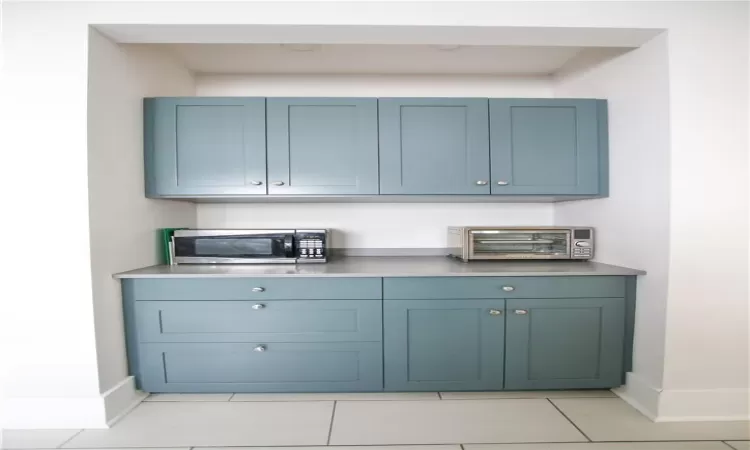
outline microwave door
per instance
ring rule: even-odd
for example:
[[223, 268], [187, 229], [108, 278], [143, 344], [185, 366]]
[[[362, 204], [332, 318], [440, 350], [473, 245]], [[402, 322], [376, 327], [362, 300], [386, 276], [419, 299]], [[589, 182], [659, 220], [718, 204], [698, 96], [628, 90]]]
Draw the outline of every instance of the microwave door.
[[472, 259], [568, 259], [570, 254], [570, 230], [473, 230], [470, 234], [470, 254]]
[[175, 258], [176, 263], [200, 263], [204, 264], [221, 263], [285, 262], [294, 258], [293, 234], [254, 234], [219, 234], [196, 236], [183, 236], [174, 238]]

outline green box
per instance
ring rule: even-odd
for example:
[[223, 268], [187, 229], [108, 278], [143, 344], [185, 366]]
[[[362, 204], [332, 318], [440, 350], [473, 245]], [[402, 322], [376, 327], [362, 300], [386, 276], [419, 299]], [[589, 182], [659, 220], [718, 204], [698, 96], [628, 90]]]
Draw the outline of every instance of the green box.
[[170, 247], [171, 241], [174, 231], [188, 229], [184, 227], [182, 228], [162, 228], [158, 230], [159, 241], [159, 245], [160, 263], [170, 265], [172, 264], [172, 253]]

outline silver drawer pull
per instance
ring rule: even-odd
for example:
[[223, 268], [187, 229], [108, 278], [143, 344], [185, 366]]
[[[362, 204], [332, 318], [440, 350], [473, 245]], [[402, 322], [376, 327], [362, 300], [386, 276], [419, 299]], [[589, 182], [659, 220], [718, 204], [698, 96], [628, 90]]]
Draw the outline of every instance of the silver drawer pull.
[[511, 286], [502, 286], [502, 290], [507, 292], [511, 292], [515, 290], [515, 287]]
[[272, 183], [275, 186], [281, 186], [285, 184], [283, 181], [277, 181]]
[[259, 186], [263, 184], [263, 182], [259, 181], [250, 181], [250, 184], [255, 186]]
[[497, 185], [504, 186], [509, 184], [509, 182], [508, 181], [500, 180], [498, 182], [497, 180]]
[[489, 314], [495, 316], [502, 315], [502, 311], [500, 310], [494, 309], [490, 309], [489, 312]]
[[253, 351], [258, 352], [265, 352], [266, 350], [266, 346], [264, 345], [257, 345], [253, 350]]
[[516, 309], [518, 310], [514, 310], [514, 313], [518, 315], [527, 315], [528, 313], [528, 311], [523, 309]]
[[252, 287], [252, 292], [264, 292], [265, 290], [265, 288], [261, 287], [254, 287], [253, 289]]
[[253, 306], [252, 304], [252, 309], [257, 310], [259, 310], [265, 308], [265, 305], [263, 304], [254, 304]]
[[488, 184], [488, 181], [484, 180], [478, 180], [477, 182], [476, 180], [476, 185], [481, 185], [479, 186], [486, 185]]

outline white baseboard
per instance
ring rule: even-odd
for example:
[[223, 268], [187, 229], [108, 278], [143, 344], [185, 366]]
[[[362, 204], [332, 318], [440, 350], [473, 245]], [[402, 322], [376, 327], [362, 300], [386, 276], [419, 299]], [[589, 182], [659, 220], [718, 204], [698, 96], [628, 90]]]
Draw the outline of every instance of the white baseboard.
[[664, 389], [661, 393], [659, 401], [659, 413], [656, 419], [657, 422], [717, 421], [750, 421], [750, 389], [715, 389], [693, 390], [680, 390]]
[[57, 397], [53, 398], [47, 397], [21, 397], [4, 399], [4, 418], [2, 428], [9, 429], [106, 429], [138, 405], [148, 395], [136, 389], [134, 380], [132, 376], [125, 379], [109, 390], [99, 396], [76, 398]]
[[135, 380], [133, 376], [129, 376], [109, 390], [102, 394], [105, 409], [107, 426], [111, 426], [123, 417], [144, 400], [149, 395], [136, 389], [135, 384]]
[[647, 417], [656, 422], [732, 421], [750, 421], [750, 389], [717, 389], [695, 390], [677, 390], [656, 388], [646, 381], [639, 375], [631, 372], [627, 374], [626, 385], [612, 390], [614, 393]]
[[626, 375], [626, 384], [618, 388], [611, 390], [617, 395], [640, 412], [650, 419], [656, 421], [658, 414], [659, 401], [661, 389], [654, 387], [639, 375], [629, 371]]
[[26, 397], [5, 399], [5, 414], [3, 428], [10, 429], [80, 429], [84, 428], [95, 429], [107, 428], [105, 417], [104, 404], [100, 396], [95, 397], [73, 398], [62, 397], [58, 398], [42, 397], [38, 398]]

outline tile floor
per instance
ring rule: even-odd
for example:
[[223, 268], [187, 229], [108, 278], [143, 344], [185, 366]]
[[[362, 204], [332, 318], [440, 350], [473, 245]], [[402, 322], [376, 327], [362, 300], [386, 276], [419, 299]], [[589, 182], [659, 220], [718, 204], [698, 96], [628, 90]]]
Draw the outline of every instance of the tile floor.
[[281, 447], [294, 447], [288, 450], [325, 450], [326, 446], [335, 446], [338, 450], [750, 450], [750, 422], [678, 423], [653, 423], [608, 391], [541, 391], [537, 392], [327, 394], [164, 394], [151, 396], [109, 430], [6, 430], [3, 434], [3, 449], [79, 449], [238, 450], [249, 446], [254, 450], [277, 450]]

